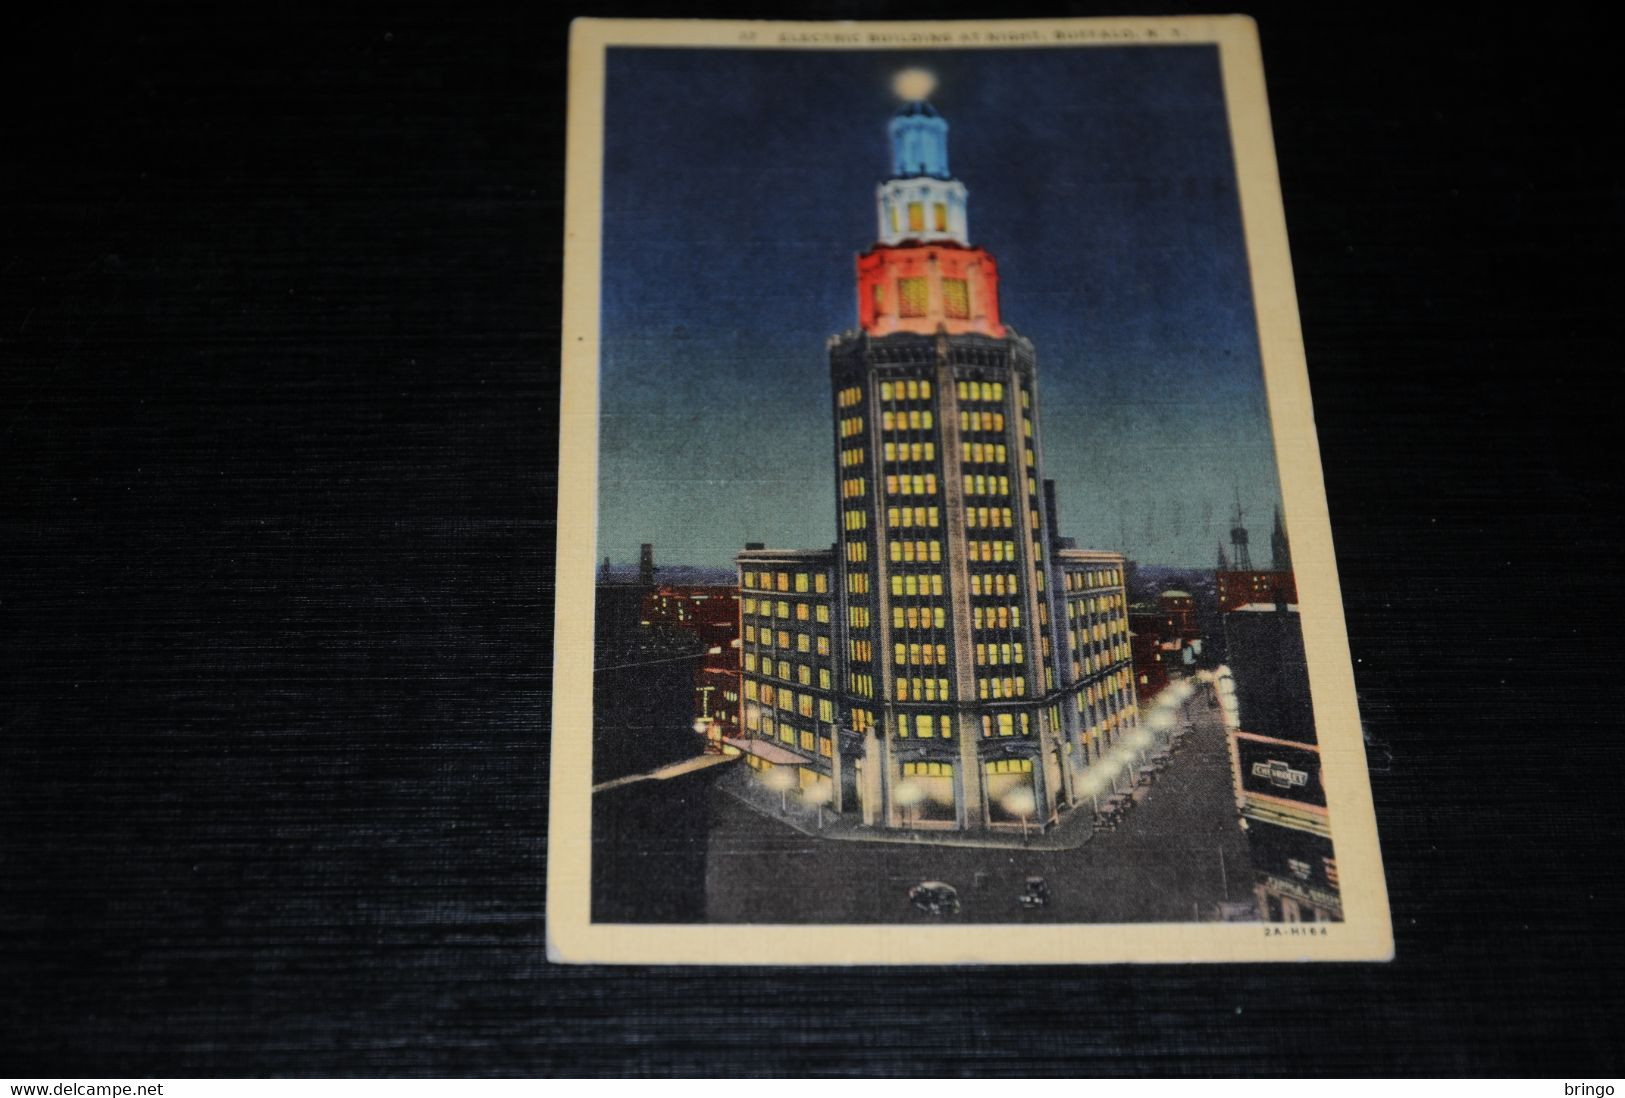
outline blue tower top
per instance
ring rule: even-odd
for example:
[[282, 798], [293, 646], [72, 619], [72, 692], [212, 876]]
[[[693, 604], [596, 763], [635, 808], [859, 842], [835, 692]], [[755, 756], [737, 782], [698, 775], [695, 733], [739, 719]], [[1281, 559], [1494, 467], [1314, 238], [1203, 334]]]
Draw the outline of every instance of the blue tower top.
[[948, 123], [927, 101], [914, 101], [906, 103], [895, 112], [889, 123], [892, 154], [892, 173], [894, 178], [928, 176], [940, 179], [950, 179], [947, 146]]

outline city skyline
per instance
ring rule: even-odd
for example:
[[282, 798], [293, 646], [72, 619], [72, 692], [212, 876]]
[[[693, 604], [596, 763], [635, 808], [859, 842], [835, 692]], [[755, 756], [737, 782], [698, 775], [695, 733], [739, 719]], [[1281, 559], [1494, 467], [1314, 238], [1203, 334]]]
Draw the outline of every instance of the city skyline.
[[[1216, 54], [1207, 46], [1034, 52], [1018, 67], [967, 51], [800, 55], [744, 52], [611, 50], [606, 107], [599, 556], [623, 562], [652, 540], [664, 561], [724, 569], [740, 544], [827, 545], [834, 541], [828, 411], [804, 395], [828, 389], [823, 353], [828, 334], [857, 326], [851, 263], [873, 234], [872, 187], [887, 174], [885, 128], [851, 124], [851, 118], [883, 118], [898, 103], [889, 86], [896, 71], [923, 64], [939, 78], [932, 100], [953, 123], [953, 173], [971, 189], [970, 239], [998, 257], [1007, 324], [1038, 344], [1043, 423], [1066, 528], [1085, 546], [1128, 550], [1149, 564], [1210, 565], [1238, 490], [1251, 524], [1280, 504]], [[1064, 102], [1040, 94], [1045, 85], [1074, 89]], [[728, 484], [726, 500], [706, 489]]]

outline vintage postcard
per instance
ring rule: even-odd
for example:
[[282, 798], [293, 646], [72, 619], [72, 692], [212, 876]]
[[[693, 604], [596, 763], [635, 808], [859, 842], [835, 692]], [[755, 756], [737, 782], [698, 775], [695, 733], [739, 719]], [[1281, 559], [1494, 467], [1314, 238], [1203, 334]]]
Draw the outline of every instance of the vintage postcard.
[[571, 60], [558, 570], [548, 896], [549, 956], [567, 962], [826, 964], [1386, 960], [1392, 936], [1307, 382], [1256, 31], [1246, 17], [945, 23], [576, 22]]

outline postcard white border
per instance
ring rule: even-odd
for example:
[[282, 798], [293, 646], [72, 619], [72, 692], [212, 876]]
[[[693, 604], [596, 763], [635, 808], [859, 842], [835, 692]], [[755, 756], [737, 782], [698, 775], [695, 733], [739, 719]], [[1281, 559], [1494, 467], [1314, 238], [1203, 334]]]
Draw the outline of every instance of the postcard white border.
[[[1324, 490], [1256, 26], [1249, 17], [1234, 16], [953, 22], [811, 23], [578, 19], [572, 26], [567, 161], [558, 533], [547, 898], [548, 957], [555, 962], [680, 964], [874, 964], [1303, 961], [1381, 961], [1393, 957], [1391, 924]], [[590, 920], [592, 666], [597, 522], [602, 171], [606, 50], [613, 46], [817, 49], [1068, 48], [1201, 43], [1218, 45], [1285, 516], [1293, 557], [1329, 815], [1337, 855], [1345, 922], [1313, 925], [1325, 935], [1267, 935], [1263, 923], [1004, 925], [995, 936], [982, 925], [726, 925], [596, 925]]]

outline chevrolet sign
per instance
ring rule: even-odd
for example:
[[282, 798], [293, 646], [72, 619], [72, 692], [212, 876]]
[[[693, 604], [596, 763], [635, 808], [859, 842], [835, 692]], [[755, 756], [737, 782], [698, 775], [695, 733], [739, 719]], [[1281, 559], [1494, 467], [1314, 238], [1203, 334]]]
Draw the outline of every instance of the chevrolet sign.
[[1290, 768], [1286, 762], [1272, 759], [1266, 762], [1254, 762], [1251, 769], [1252, 776], [1269, 781], [1278, 788], [1286, 789], [1305, 786], [1308, 780], [1308, 775], [1306, 771]]

